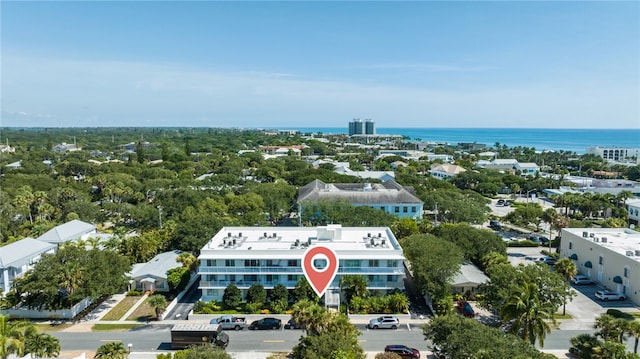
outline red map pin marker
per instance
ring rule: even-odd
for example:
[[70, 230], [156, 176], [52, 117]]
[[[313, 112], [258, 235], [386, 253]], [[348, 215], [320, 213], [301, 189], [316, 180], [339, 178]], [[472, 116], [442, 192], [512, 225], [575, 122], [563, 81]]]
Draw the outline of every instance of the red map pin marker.
[[[338, 270], [338, 260], [334, 251], [328, 247], [320, 246], [316, 246], [308, 248], [303, 257], [302, 267], [305, 275], [311, 286], [319, 297], [322, 297], [331, 282], [332, 282], [336, 275]], [[326, 259], [326, 266], [323, 268], [316, 268], [313, 261], [317, 259]]]

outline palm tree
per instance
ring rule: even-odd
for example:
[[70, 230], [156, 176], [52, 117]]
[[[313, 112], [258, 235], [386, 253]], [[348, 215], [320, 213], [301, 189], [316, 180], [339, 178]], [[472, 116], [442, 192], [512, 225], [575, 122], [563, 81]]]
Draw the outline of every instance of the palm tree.
[[608, 314], [604, 314], [596, 318], [596, 322], [594, 326], [596, 329], [600, 329], [595, 335], [602, 337], [606, 341], [616, 341], [622, 343], [626, 329], [626, 320], [619, 318], [618, 319]]
[[151, 307], [155, 309], [156, 319], [160, 319], [160, 315], [162, 311], [166, 308], [167, 304], [166, 298], [162, 295], [161, 294], [158, 294], [151, 296], [148, 301], [148, 303]]
[[501, 316], [504, 321], [514, 320], [509, 332], [516, 334], [520, 333], [522, 339], [535, 345], [536, 337], [540, 346], [543, 347], [545, 335], [550, 332], [550, 328], [546, 321], [550, 319], [554, 322], [551, 306], [546, 303], [541, 302], [538, 296], [538, 286], [534, 283], [524, 283], [523, 287], [517, 287], [501, 309]]
[[323, 331], [324, 327], [327, 323], [327, 312], [323, 307], [312, 301], [308, 300], [301, 300], [295, 304], [293, 308], [292, 319], [302, 327], [306, 329], [307, 335], [317, 335]]
[[128, 355], [128, 351], [122, 342], [110, 342], [103, 345], [98, 348], [95, 355], [94, 354], [94, 359], [126, 359]]
[[26, 340], [25, 349], [26, 353], [30, 353], [34, 358], [47, 358], [58, 357], [61, 348], [58, 339], [46, 333], [38, 333], [34, 326], [32, 330], [28, 330], [26, 334]]
[[178, 255], [176, 259], [177, 262], [180, 263], [191, 272], [195, 272], [197, 270], [198, 264], [198, 259], [191, 253], [187, 252], [183, 252]]
[[345, 299], [348, 305], [350, 303], [352, 298], [357, 297], [365, 298], [367, 294], [367, 290], [368, 282], [364, 276], [360, 275], [346, 275], [341, 277], [339, 285], [341, 290], [344, 294]]
[[16, 354], [21, 357], [24, 353], [25, 345], [25, 338], [24, 331], [32, 324], [22, 321], [10, 321], [7, 316], [0, 315], [0, 357], [4, 359], [8, 358], [10, 354]]
[[638, 345], [640, 341], [640, 322], [638, 321], [633, 321], [628, 323], [627, 331], [630, 335], [634, 337], [635, 341], [634, 346], [634, 353], [638, 353]]
[[[577, 269], [575, 263], [569, 258], [566, 257], [561, 259], [556, 263], [554, 267], [556, 272], [562, 276], [565, 280], [569, 280], [573, 278], [577, 273]], [[563, 315], [567, 314], [566, 313], [566, 303], [567, 299], [565, 295], [563, 302]]]

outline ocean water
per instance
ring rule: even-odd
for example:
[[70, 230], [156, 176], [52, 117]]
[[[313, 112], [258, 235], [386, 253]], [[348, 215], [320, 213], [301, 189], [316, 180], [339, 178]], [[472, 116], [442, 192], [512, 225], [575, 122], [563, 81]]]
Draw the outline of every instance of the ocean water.
[[[497, 143], [511, 147], [519, 146], [534, 148], [538, 150], [564, 150], [584, 154], [587, 148], [591, 146], [640, 148], [640, 128], [636, 129], [536, 129], [479, 128], [376, 128], [376, 134], [393, 134], [406, 136], [412, 141], [420, 141], [446, 143], [454, 145], [458, 143], [478, 143], [493, 146]], [[303, 132], [321, 132], [325, 134], [348, 134], [348, 127], [342, 128], [332, 127], [334, 128], [289, 128]]]

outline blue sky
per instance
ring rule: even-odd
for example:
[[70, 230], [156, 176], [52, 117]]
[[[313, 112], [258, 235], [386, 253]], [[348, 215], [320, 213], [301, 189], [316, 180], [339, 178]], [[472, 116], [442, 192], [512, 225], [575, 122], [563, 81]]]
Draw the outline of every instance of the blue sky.
[[378, 127], [609, 128], [640, 128], [640, 1], [580, 2], [268, 2], [122, 2], [118, 1], [54, 2], [1, 1], [1, 125], [35, 127], [100, 126], [295, 127], [345, 127], [352, 118], [372, 118]]

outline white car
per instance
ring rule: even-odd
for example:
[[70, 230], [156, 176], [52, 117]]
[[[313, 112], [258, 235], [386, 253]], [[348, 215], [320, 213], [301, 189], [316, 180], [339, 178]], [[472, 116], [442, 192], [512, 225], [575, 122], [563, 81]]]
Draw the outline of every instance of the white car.
[[626, 297], [624, 294], [618, 293], [613, 292], [605, 290], [601, 290], [596, 292], [595, 296], [600, 300], [604, 301], [615, 300], [619, 300], [621, 301], [626, 299]]
[[590, 285], [595, 283], [594, 281], [587, 277], [583, 275], [577, 275], [570, 281], [575, 285]]

